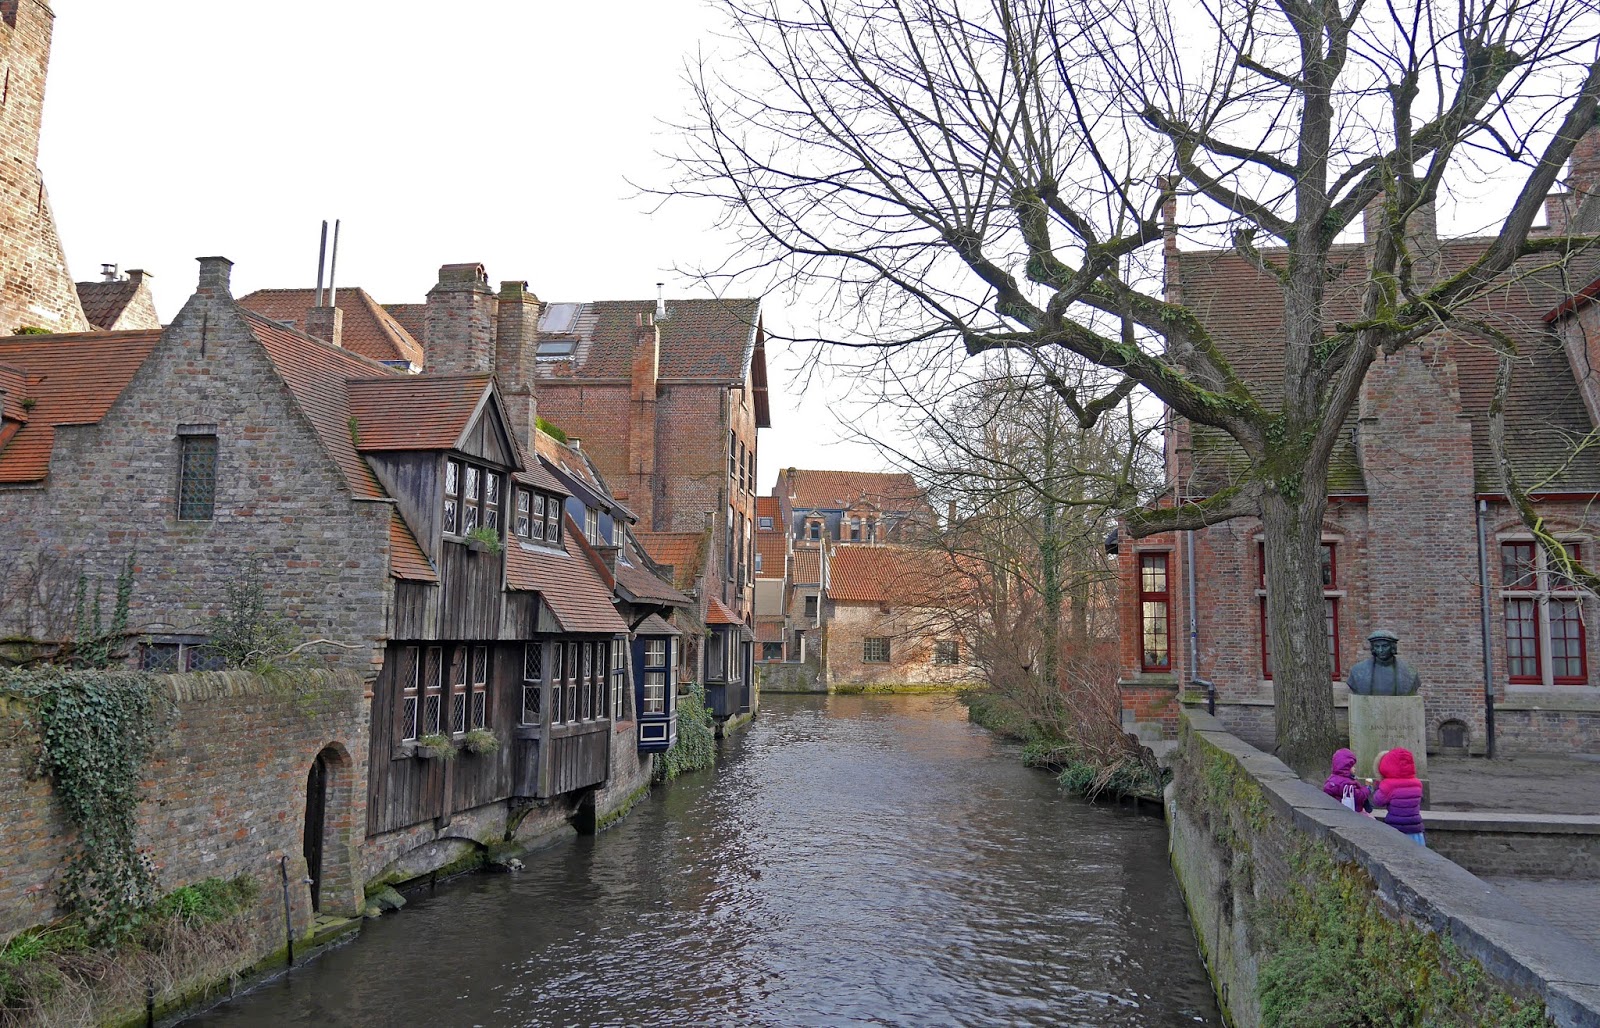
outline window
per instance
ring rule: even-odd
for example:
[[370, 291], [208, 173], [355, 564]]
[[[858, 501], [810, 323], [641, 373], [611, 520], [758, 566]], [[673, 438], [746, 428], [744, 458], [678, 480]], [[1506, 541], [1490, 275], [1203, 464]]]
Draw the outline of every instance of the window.
[[[1573, 583], [1548, 566], [1546, 553], [1532, 540], [1504, 542], [1501, 546], [1501, 595], [1504, 605], [1506, 648], [1510, 682], [1515, 684], [1580, 685], [1587, 683], [1586, 648], [1581, 596]], [[1565, 544], [1574, 558], [1582, 560], [1581, 547], [1573, 542]]]
[[1168, 568], [1168, 553], [1141, 553], [1140, 558], [1139, 598], [1142, 630], [1142, 645], [1141, 666], [1144, 671], [1171, 671], [1170, 631], [1171, 609]]
[[935, 640], [933, 659], [933, 664], [941, 666], [952, 666], [958, 664], [960, 660], [960, 646], [958, 640], [942, 640]]
[[850, 533], [849, 537], [851, 541], [860, 541], [862, 537], [862, 519], [859, 517], [852, 517], [850, 521]]
[[757, 549], [754, 554], [754, 568], [755, 572], [759, 573], [763, 571], [763, 554]]
[[516, 513], [513, 528], [514, 534], [522, 538], [530, 538], [532, 534], [532, 496], [527, 490], [519, 489], [516, 492]]
[[584, 510], [584, 531], [586, 539], [592, 544], [597, 544], [601, 542], [599, 527], [599, 512], [594, 508], [586, 506]]
[[179, 430], [180, 436], [177, 519], [189, 521], [205, 521], [213, 519], [214, 513], [218, 443], [213, 426], [198, 426], [200, 431], [191, 431], [189, 426], [181, 426]]
[[[1325, 638], [1330, 660], [1332, 678], [1339, 681], [1342, 677], [1339, 641], [1339, 598], [1335, 593], [1338, 587], [1335, 543], [1323, 542], [1321, 553], [1321, 578], [1325, 596]], [[1258, 597], [1263, 679], [1272, 680], [1272, 670], [1271, 634], [1268, 608], [1264, 548], [1264, 542], [1257, 542], [1258, 570]]]
[[525, 725], [537, 725], [541, 723], [541, 684], [543, 676], [544, 646], [543, 642], [529, 642], [525, 648], [523, 667], [522, 706], [521, 723]]
[[450, 672], [450, 730], [452, 734], [461, 734], [467, 731], [468, 724], [467, 715], [468, 711], [467, 648], [458, 646], [451, 649]]
[[553, 495], [545, 497], [544, 510], [543, 540], [552, 544], [559, 544], [562, 538], [563, 502], [557, 497]]
[[443, 693], [443, 647], [429, 646], [425, 652], [423, 683], [423, 711], [421, 731], [424, 736], [441, 734]]
[[736, 434], [730, 430], [729, 439], [728, 462], [728, 475], [731, 489], [737, 489], [740, 479], [740, 475], [738, 463], [738, 442]]
[[668, 677], [668, 643], [666, 639], [652, 638], [645, 641], [643, 652], [643, 705], [641, 713], [660, 715], [666, 713], [666, 692]]
[[563, 723], [564, 694], [564, 671], [565, 645], [558, 641], [550, 646], [549, 658], [552, 662], [550, 668], [552, 684], [551, 693], [551, 714], [550, 721], [552, 725]]
[[890, 651], [889, 639], [884, 637], [867, 637], [863, 639], [862, 660], [867, 663], [888, 663]]
[[811, 519], [807, 521], [807, 534], [809, 539], [814, 541], [820, 540], [823, 526], [821, 519]]
[[618, 638], [609, 644], [611, 656], [611, 684], [613, 717], [618, 720], [625, 720], [627, 715], [626, 693], [624, 688], [625, 682], [625, 652], [626, 640]]
[[466, 535], [481, 526], [499, 534], [501, 525], [504, 477], [502, 473], [465, 461], [448, 459], [445, 467], [443, 532], [453, 535]]
[[575, 351], [576, 338], [572, 336], [558, 337], [545, 336], [541, 333], [537, 350], [537, 358], [554, 358], [570, 356]]
[[140, 648], [140, 669], [149, 672], [170, 674], [201, 671], [224, 670], [225, 663], [206, 648], [204, 637], [196, 636], [177, 639], [154, 640], [143, 643]]
[[760, 530], [765, 531], [773, 530], [774, 526], [774, 519], [770, 516], [762, 516], [758, 518], [758, 526]]
[[487, 713], [487, 687], [489, 676], [488, 648], [484, 646], [476, 646], [472, 648], [470, 712], [470, 728], [475, 729], [484, 729], [488, 728]]
[[399, 710], [400, 727], [399, 736], [401, 740], [415, 740], [418, 736], [419, 693], [420, 675], [419, 647], [414, 646], [402, 647], [396, 678], [400, 697]]
[[781, 642], [764, 642], [762, 645], [762, 654], [761, 659], [766, 662], [773, 662], [782, 661], [783, 657], [783, 647]]
[[814, 620], [817, 616], [818, 612], [818, 605], [819, 597], [813, 594], [804, 597], [804, 617]]

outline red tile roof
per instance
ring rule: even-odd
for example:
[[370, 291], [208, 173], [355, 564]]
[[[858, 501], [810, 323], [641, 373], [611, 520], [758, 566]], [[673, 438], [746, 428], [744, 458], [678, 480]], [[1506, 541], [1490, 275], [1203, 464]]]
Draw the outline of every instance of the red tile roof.
[[420, 304], [387, 304], [381, 305], [384, 311], [396, 320], [411, 336], [416, 341], [426, 347], [426, 321], [427, 303]]
[[886, 473], [795, 469], [791, 475], [780, 474], [778, 489], [793, 489], [792, 508], [817, 509], [846, 509], [858, 503], [869, 503], [886, 512], [906, 511], [926, 507], [925, 496], [910, 474], [899, 472]]
[[[340, 287], [335, 297], [336, 306], [343, 312], [341, 343], [343, 348], [376, 360], [390, 362], [404, 361], [419, 368], [423, 366], [423, 349], [418, 340], [401, 321], [358, 287]], [[308, 312], [314, 307], [316, 297], [314, 289], [267, 289], [254, 292], [237, 301], [243, 306], [276, 321], [286, 321], [303, 330]]]
[[436, 375], [430, 374], [351, 380], [346, 383], [357, 448], [361, 452], [392, 450], [433, 450], [454, 448], [466, 433], [490, 390], [491, 375]]
[[616, 580], [619, 587], [639, 600], [681, 607], [693, 607], [693, 601], [686, 595], [645, 568], [619, 561], [616, 568]]
[[[662, 379], [704, 379], [733, 384], [743, 382], [756, 348], [760, 315], [760, 299], [679, 299], [666, 301], [666, 316], [657, 321], [661, 336], [659, 374]], [[573, 379], [629, 378], [640, 315], [655, 314], [656, 300], [638, 300], [545, 305], [540, 327], [543, 335], [572, 336], [576, 343], [570, 369]], [[541, 362], [541, 374], [557, 374], [554, 361]], [[551, 333], [558, 319], [567, 331]]]
[[784, 526], [777, 523], [781, 516], [781, 504], [778, 498], [774, 496], [756, 496], [755, 512], [758, 517], [774, 517], [774, 531], [785, 531]]
[[635, 535], [651, 558], [659, 564], [673, 567], [674, 584], [680, 589], [692, 588], [702, 572], [709, 537], [707, 532], [648, 532], [636, 531]]
[[821, 584], [822, 570], [822, 558], [821, 551], [814, 547], [797, 547], [791, 555], [790, 560], [789, 576], [791, 585], [812, 585]]
[[[112, 281], [93, 281], [74, 283], [86, 320], [100, 330], [112, 330], [128, 311], [129, 306], [138, 298], [141, 283], [132, 279], [121, 279]], [[152, 307], [147, 299], [141, 310], [135, 310], [122, 328], [157, 328]]]
[[[102, 419], [162, 338], [159, 329], [128, 332], [14, 336], [0, 339], [0, 365], [9, 366], [12, 383], [26, 375], [26, 397], [34, 401], [25, 421], [0, 449], [0, 483], [38, 482], [47, 476], [56, 426], [95, 424]], [[5, 415], [15, 424], [9, 399]]]
[[757, 573], [758, 577], [767, 578], [780, 578], [784, 576], [787, 553], [787, 535], [772, 531], [758, 531], [755, 538], [756, 549], [761, 559], [761, 566]]
[[397, 511], [392, 513], [390, 529], [390, 568], [392, 576], [400, 579], [429, 582], [439, 582], [438, 575], [422, 551], [415, 537]]
[[507, 547], [506, 573], [508, 585], [513, 589], [538, 592], [564, 632], [614, 633], [627, 631], [627, 625], [616, 612], [610, 592], [603, 584], [597, 571], [585, 556], [538, 546], [524, 545], [513, 540]]
[[708, 600], [705, 624], [710, 625], [734, 625], [743, 626], [745, 621], [741, 618], [719, 600], [713, 597]]
[[0, 417], [10, 421], [25, 422], [29, 420], [28, 413], [33, 404], [29, 397], [27, 375], [20, 366], [0, 364]]
[[889, 546], [860, 546], [842, 545], [830, 552], [827, 596], [835, 601], [886, 603], [897, 605], [917, 605], [927, 601], [931, 582], [930, 567], [938, 562], [927, 553]]
[[386, 495], [365, 460], [357, 453], [350, 429], [351, 412], [346, 384], [349, 379], [364, 379], [387, 373], [400, 378], [404, 373], [284, 327], [259, 314], [241, 308], [243, 316], [311, 424], [326, 451], [341, 470], [353, 494], [362, 498], [381, 498]]

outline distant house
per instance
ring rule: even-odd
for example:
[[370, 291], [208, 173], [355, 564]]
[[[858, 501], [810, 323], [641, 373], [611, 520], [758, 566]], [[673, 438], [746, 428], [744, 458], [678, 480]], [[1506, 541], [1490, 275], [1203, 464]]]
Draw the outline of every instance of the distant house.
[[906, 541], [916, 527], [930, 524], [932, 512], [922, 491], [908, 473], [803, 470], [791, 468], [781, 473], [772, 494], [779, 501], [782, 522], [795, 542], [811, 544], [826, 540], [839, 543], [880, 544]]
[[941, 598], [945, 589], [958, 586], [958, 576], [938, 573], [944, 559], [924, 551], [897, 546], [840, 545], [830, 555], [825, 619], [827, 680], [833, 689], [843, 685], [882, 686], [953, 686], [972, 681], [970, 655]]
[[[1320, 528], [1326, 635], [1335, 704], [1346, 706], [1348, 670], [1365, 656], [1367, 634], [1382, 627], [1399, 633], [1401, 655], [1421, 672], [1429, 748], [1483, 753], [1492, 727], [1498, 752], [1560, 748], [1600, 753], [1600, 674], [1587, 641], [1600, 601], [1552, 569], [1504, 494], [1490, 445], [1490, 411], [1498, 368], [1496, 350], [1465, 325], [1448, 327], [1373, 365], [1331, 465], [1327, 514]], [[1174, 725], [1178, 691], [1199, 681], [1214, 682], [1218, 715], [1232, 731], [1271, 746], [1275, 696], [1260, 522], [1242, 517], [1190, 534], [1117, 540], [1121, 601], [1121, 683], [1125, 720]], [[1591, 444], [1600, 421], [1599, 322], [1589, 298], [1600, 290], [1591, 258], [1562, 269], [1530, 257], [1472, 310], [1471, 318], [1515, 343], [1518, 356], [1505, 409], [1506, 451], [1547, 529], [1592, 567], [1600, 550], [1595, 511], [1600, 495], [1600, 463]], [[1171, 296], [1196, 312], [1226, 360], [1270, 395], [1281, 378], [1281, 290], [1247, 256], [1231, 251], [1180, 251], [1169, 235], [1166, 278]], [[1167, 435], [1167, 502], [1207, 497], [1230, 485], [1235, 449], [1221, 433], [1174, 417]], [[1445, 275], [1469, 265], [1494, 241], [1491, 237], [1437, 239], [1429, 210], [1417, 215], [1408, 245]], [[1357, 317], [1365, 243], [1335, 246], [1338, 274], [1328, 285], [1327, 318], [1347, 322]], [[1600, 133], [1590, 132], [1575, 153], [1570, 181], [1579, 199], [1600, 189]], [[1550, 231], [1565, 231], [1575, 195], [1565, 193], [1547, 203]], [[1600, 208], [1580, 208], [1583, 233], [1600, 223]]]
[[781, 506], [775, 497], [756, 497], [754, 629], [756, 634], [757, 660], [764, 663], [785, 660], [787, 624], [789, 536], [782, 522]]
[[74, 285], [86, 319], [94, 330], [117, 331], [161, 328], [149, 284], [150, 274], [142, 269], [131, 269], [123, 276], [114, 265], [105, 265], [102, 280], [79, 282]]

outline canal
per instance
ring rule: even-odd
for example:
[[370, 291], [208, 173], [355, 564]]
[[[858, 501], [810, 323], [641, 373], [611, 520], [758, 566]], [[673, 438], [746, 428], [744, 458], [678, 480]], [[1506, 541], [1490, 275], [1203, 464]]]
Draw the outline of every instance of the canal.
[[597, 837], [569, 840], [531, 854], [520, 873], [472, 875], [411, 896], [406, 909], [367, 924], [359, 940], [187, 1023], [198, 1026], [823, 1025], [1164, 1025], [1221, 1023], [1166, 857], [1162, 822], [1130, 811], [1087, 805], [1061, 794], [1049, 775], [1021, 767], [1015, 749], [969, 723], [953, 697], [774, 697], [747, 731], [726, 743], [717, 769], [659, 787], [622, 822]]

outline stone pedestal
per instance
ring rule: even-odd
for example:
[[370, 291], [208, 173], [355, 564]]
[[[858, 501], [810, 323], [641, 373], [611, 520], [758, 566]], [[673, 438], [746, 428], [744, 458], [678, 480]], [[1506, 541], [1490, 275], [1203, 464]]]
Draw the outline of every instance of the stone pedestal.
[[1386, 750], [1404, 746], [1415, 756], [1417, 778], [1427, 780], [1426, 735], [1423, 699], [1420, 695], [1402, 696], [1372, 696], [1353, 694], [1349, 696], [1348, 716], [1350, 747], [1357, 757], [1356, 775], [1363, 777], [1376, 777], [1375, 765], [1377, 757]]

